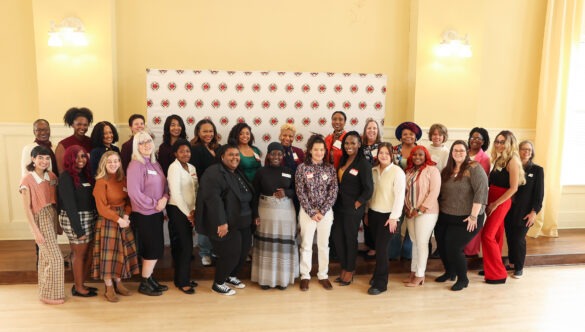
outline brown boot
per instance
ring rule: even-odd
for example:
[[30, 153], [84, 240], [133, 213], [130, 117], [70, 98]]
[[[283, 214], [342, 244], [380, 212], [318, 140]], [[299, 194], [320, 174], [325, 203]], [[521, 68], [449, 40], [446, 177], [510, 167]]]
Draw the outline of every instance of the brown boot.
[[106, 290], [104, 295], [108, 302], [119, 302], [119, 298], [117, 296], [113, 285], [111, 286], [107, 286], [106, 284]]
[[129, 296], [133, 293], [125, 287], [122, 283], [121, 281], [117, 282], [114, 282], [113, 285], [116, 293], [121, 295], [124, 296]]

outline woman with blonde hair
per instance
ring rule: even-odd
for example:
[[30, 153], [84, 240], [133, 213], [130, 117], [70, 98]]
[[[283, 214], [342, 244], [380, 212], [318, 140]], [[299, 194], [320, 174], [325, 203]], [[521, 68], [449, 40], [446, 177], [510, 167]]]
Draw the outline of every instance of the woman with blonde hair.
[[121, 280], [130, 278], [139, 273], [135, 242], [129, 219], [131, 207], [126, 188], [126, 179], [124, 174], [120, 155], [114, 151], [107, 151], [102, 156], [98, 165], [95, 186], [93, 192], [99, 216], [95, 229], [95, 242], [93, 250], [93, 261], [92, 274], [93, 278], [104, 280], [106, 291], [104, 295], [108, 302], [119, 302], [117, 295], [128, 296], [132, 293], [123, 285]]
[[482, 233], [482, 240], [485, 281], [490, 284], [501, 284], [505, 283], [507, 276], [507, 271], [501, 260], [501, 254], [504, 238], [504, 219], [511, 206], [511, 198], [518, 191], [518, 186], [526, 183], [525, 174], [519, 157], [517, 140], [511, 131], [505, 130], [499, 133], [495, 138], [491, 156], [493, 163], [493, 167], [489, 177], [489, 188], [488, 205], [486, 209], [487, 217]]

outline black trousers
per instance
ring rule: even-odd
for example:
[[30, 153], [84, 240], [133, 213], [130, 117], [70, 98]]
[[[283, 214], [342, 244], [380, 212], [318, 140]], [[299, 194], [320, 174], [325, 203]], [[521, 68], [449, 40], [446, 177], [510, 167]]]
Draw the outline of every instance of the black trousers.
[[467, 262], [463, 250], [467, 243], [473, 239], [483, 226], [485, 218], [485, 214], [479, 215], [477, 219], [477, 228], [472, 232], [467, 232], [467, 223], [463, 221], [469, 216], [456, 216], [443, 213], [440, 213], [434, 230], [440, 257], [447, 273], [452, 276], [456, 275], [459, 281], [463, 281], [468, 280], [467, 275]]
[[251, 235], [252, 235], [250, 227], [239, 229], [229, 230], [227, 235], [219, 241], [214, 237], [210, 237], [213, 247], [217, 257], [216, 264], [216, 268], [214, 282], [219, 284], [223, 283], [230, 276], [237, 276], [245, 262], [246, 258], [251, 246]]
[[175, 271], [174, 276], [174, 284], [178, 287], [183, 287], [190, 286], [191, 259], [193, 248], [193, 236], [192, 227], [186, 215], [176, 206], [168, 204], [166, 209], [169, 220], [168, 226], [171, 246], [171, 253], [173, 258]]
[[514, 265], [514, 269], [517, 271], [522, 270], [524, 266], [526, 255], [526, 235], [529, 229], [530, 228], [525, 226], [525, 220], [519, 223], [515, 220], [510, 222], [507, 218], [504, 225], [507, 240], [508, 250], [508, 258], [510, 263]]
[[364, 238], [364, 244], [369, 248], [367, 249], [374, 250], [375, 248], [375, 239], [372, 235], [372, 231], [370, 231], [370, 226], [365, 224], [363, 224]]
[[[380, 213], [370, 209], [368, 212], [368, 218], [369, 228], [371, 235], [374, 240], [376, 253], [376, 263], [374, 272], [372, 278], [372, 287], [382, 290], [386, 290], [388, 282], [388, 272], [389, 274], [388, 265], [388, 249], [392, 233], [390, 233], [388, 227], [384, 225], [390, 216], [390, 213]], [[396, 232], [400, 232], [397, 228]]]
[[358, 244], [357, 237], [361, 220], [363, 216], [364, 208], [359, 209], [351, 212], [334, 212], [334, 223], [336, 226], [333, 230], [333, 237], [338, 258], [342, 269], [351, 272], [355, 271], [358, 248]]

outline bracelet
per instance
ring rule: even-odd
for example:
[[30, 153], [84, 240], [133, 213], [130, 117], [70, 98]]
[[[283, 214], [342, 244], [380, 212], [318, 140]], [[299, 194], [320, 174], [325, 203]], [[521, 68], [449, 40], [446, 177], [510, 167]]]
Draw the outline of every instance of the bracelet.
[[469, 215], [469, 217], [468, 218], [473, 221], [477, 221], [477, 216]]

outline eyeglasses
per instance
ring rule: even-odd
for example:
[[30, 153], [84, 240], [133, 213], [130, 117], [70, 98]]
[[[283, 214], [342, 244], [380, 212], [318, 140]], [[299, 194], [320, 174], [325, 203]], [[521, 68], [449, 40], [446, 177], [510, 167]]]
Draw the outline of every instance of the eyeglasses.
[[455, 149], [454, 148], [453, 153], [465, 153], [468, 151], [464, 150]]
[[153, 142], [152, 140], [146, 140], [148, 141], [139, 142], [139, 145], [150, 144], [154, 143]]
[[483, 141], [483, 138], [480, 136], [473, 136], [475, 137], [470, 137], [470, 140]]
[[532, 149], [530, 148], [521, 148], [518, 150], [525, 152], [532, 152]]
[[505, 144], [505, 140], [495, 140], [494, 143], [496, 145], [503, 145]]

